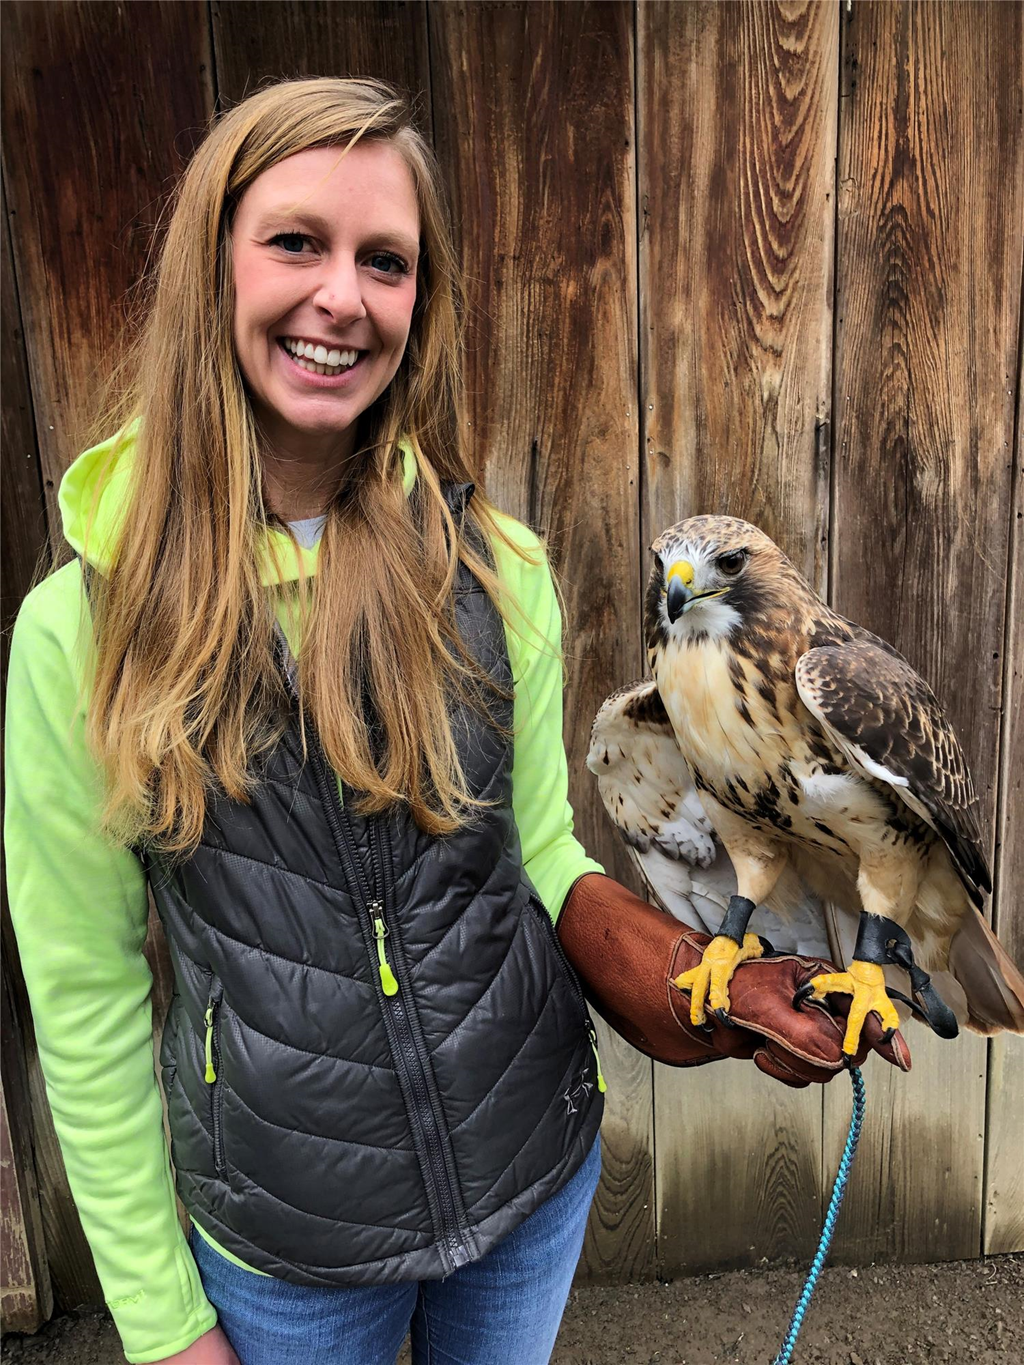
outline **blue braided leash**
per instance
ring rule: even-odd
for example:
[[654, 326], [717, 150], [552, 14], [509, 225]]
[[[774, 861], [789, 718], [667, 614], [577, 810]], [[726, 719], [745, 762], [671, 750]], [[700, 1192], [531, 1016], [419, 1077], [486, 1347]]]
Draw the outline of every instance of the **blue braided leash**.
[[854, 1104], [848, 1133], [816, 1252], [797, 1303], [781, 1349], [772, 1361], [772, 1365], [790, 1365], [794, 1348], [816, 1285], [829, 1253], [839, 1212], [845, 1192], [859, 1139], [865, 1111], [865, 1088], [860, 1068], [852, 1067], [850, 1073], [854, 1096]]

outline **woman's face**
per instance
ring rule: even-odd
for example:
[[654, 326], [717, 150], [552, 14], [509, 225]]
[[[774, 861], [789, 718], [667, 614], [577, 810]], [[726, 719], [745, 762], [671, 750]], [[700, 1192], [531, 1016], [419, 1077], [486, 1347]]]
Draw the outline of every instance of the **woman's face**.
[[415, 298], [420, 216], [412, 176], [400, 154], [386, 143], [360, 142], [339, 160], [341, 148], [321, 147], [296, 153], [262, 173], [246, 190], [237, 206], [230, 236], [235, 284], [233, 327], [235, 349], [259, 422], [272, 446], [294, 453], [332, 443], [387, 388], [405, 352]]

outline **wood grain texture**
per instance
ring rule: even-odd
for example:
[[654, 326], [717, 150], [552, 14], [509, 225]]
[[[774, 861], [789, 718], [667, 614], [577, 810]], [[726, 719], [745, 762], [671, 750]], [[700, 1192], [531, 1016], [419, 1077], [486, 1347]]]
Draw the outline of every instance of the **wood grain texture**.
[[213, 2], [211, 9], [220, 107], [238, 102], [269, 81], [322, 75], [373, 78], [389, 81], [417, 98], [424, 131], [429, 131], [429, 95], [425, 0], [377, 0], [295, 4], [293, 0], [232, 0], [228, 3]]
[[[964, 746], [979, 794], [979, 817], [988, 840], [994, 827], [1010, 469], [1020, 276], [1024, 171], [1020, 87], [1021, 8], [1001, 5], [880, 3], [843, 10], [835, 381], [836, 433], [832, 548], [836, 608], [893, 643], [933, 686]], [[974, 1036], [948, 1045], [911, 1027], [914, 1072], [908, 1077], [886, 1076], [875, 1062], [868, 1073], [868, 1113], [855, 1175], [835, 1244], [838, 1258], [929, 1260], [979, 1254], [987, 1048]], [[849, 1098], [831, 1086], [826, 1098], [826, 1151], [832, 1151], [848, 1120]]]
[[[627, 865], [584, 764], [593, 716], [608, 693], [639, 671], [635, 257], [632, 8], [622, 4], [516, 4], [490, 6], [449, 4], [430, 7], [431, 80], [437, 149], [446, 172], [469, 287], [468, 433], [493, 501], [549, 538], [567, 600], [565, 735], [577, 834], [611, 874], [628, 879]], [[604, 1131], [604, 1174], [594, 1209], [581, 1273], [591, 1278], [643, 1278], [653, 1271], [653, 1204], [651, 1180], [651, 1064], [601, 1028], [601, 1048], [609, 1090]]]
[[[53, 1300], [33, 1152], [34, 1133], [25, 1059], [32, 1032], [30, 1009], [19, 963], [4, 878], [0, 891], [0, 937], [2, 941], [2, 1025], [0, 1029], [3, 1087], [3, 1176], [4, 1232], [0, 1254], [0, 1283], [3, 1287], [2, 1313], [5, 1330], [32, 1331], [52, 1314]], [[6, 196], [0, 186], [0, 269], [2, 276], [0, 387], [2, 394], [2, 464], [0, 468], [0, 543], [3, 547], [2, 618], [0, 625], [0, 710], [6, 712], [6, 683], [10, 636], [17, 611], [31, 581], [37, 557], [45, 539], [45, 518], [25, 352], [8, 226]], [[19, 1226], [10, 1226], [15, 1215]]]
[[61, 474], [72, 459], [98, 375], [104, 373], [125, 317], [124, 297], [142, 274], [161, 202], [202, 134], [212, 102], [206, 9], [198, 0], [136, 6], [109, 2], [42, 4], [11, 0], [4, 6], [2, 110], [6, 182], [43, 477], [55, 546], [60, 539], [56, 494]]
[[2, 1078], [0, 1082], [0, 1289], [0, 1316], [4, 1331], [32, 1332], [52, 1314], [53, 1300], [33, 1152], [33, 1134], [25, 1058], [25, 1039], [13, 1006], [6, 957], [0, 967], [0, 1051], [2, 1055]]
[[[1024, 428], [1024, 304], [1022, 300], [1017, 371], [1014, 376], [1016, 393], [1013, 495], [1008, 510], [1009, 544], [1005, 627], [1003, 705], [993, 920], [994, 928], [1017, 964], [1024, 964], [1024, 836], [1021, 825], [1024, 808]], [[986, 1121], [985, 1207], [983, 1251], [987, 1254], [1024, 1250], [1024, 1038], [1003, 1034], [990, 1041]]]
[[[644, 457], [644, 545], [677, 520], [699, 513], [726, 513], [753, 521], [776, 539], [819, 589], [823, 587], [827, 522], [837, 38], [832, 8], [813, 4], [657, 4], [639, 7], [640, 205], [641, 416]], [[656, 1069], [655, 1101], [660, 1263], [663, 1273], [755, 1264], [763, 1257], [805, 1255], [814, 1247], [820, 1212], [821, 1092], [792, 1092], [745, 1066], [722, 1063], [694, 1070]]]

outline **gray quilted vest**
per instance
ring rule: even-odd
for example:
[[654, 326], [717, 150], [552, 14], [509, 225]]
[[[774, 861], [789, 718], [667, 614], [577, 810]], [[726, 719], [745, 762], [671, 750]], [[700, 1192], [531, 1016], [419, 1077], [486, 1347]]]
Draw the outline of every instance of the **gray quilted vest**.
[[[453, 708], [461, 759], [473, 793], [498, 800], [467, 828], [442, 840], [422, 834], [404, 811], [363, 819], [353, 809], [355, 793], [339, 788], [316, 733], [307, 719], [310, 759], [303, 765], [294, 690], [290, 728], [259, 768], [260, 780], [251, 807], [216, 795], [209, 803], [202, 842], [190, 860], [173, 862], [140, 848], [174, 963], [175, 987], [160, 1046], [178, 1193], [192, 1218], [245, 1263], [295, 1284], [340, 1285], [438, 1278], [483, 1255], [572, 1177], [595, 1140], [602, 1113], [589, 1016], [579, 986], [523, 864], [512, 806], [512, 746], [470, 708]], [[512, 684], [503, 624], [482, 587], [463, 566], [456, 586], [456, 617], [465, 642], [497, 680]], [[507, 726], [513, 714], [510, 701], [491, 706]], [[281, 636], [279, 664], [290, 677], [292, 664]], [[472, 487], [450, 494], [462, 505]]]

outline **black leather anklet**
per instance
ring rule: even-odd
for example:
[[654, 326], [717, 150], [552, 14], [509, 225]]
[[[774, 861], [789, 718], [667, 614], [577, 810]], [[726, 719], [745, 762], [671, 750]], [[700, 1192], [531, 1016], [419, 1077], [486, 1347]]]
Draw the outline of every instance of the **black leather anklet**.
[[738, 895], [733, 895], [730, 899], [726, 914], [718, 930], [718, 936], [728, 937], [741, 946], [745, 935], [750, 918], [756, 908], [755, 903], [748, 898]]

